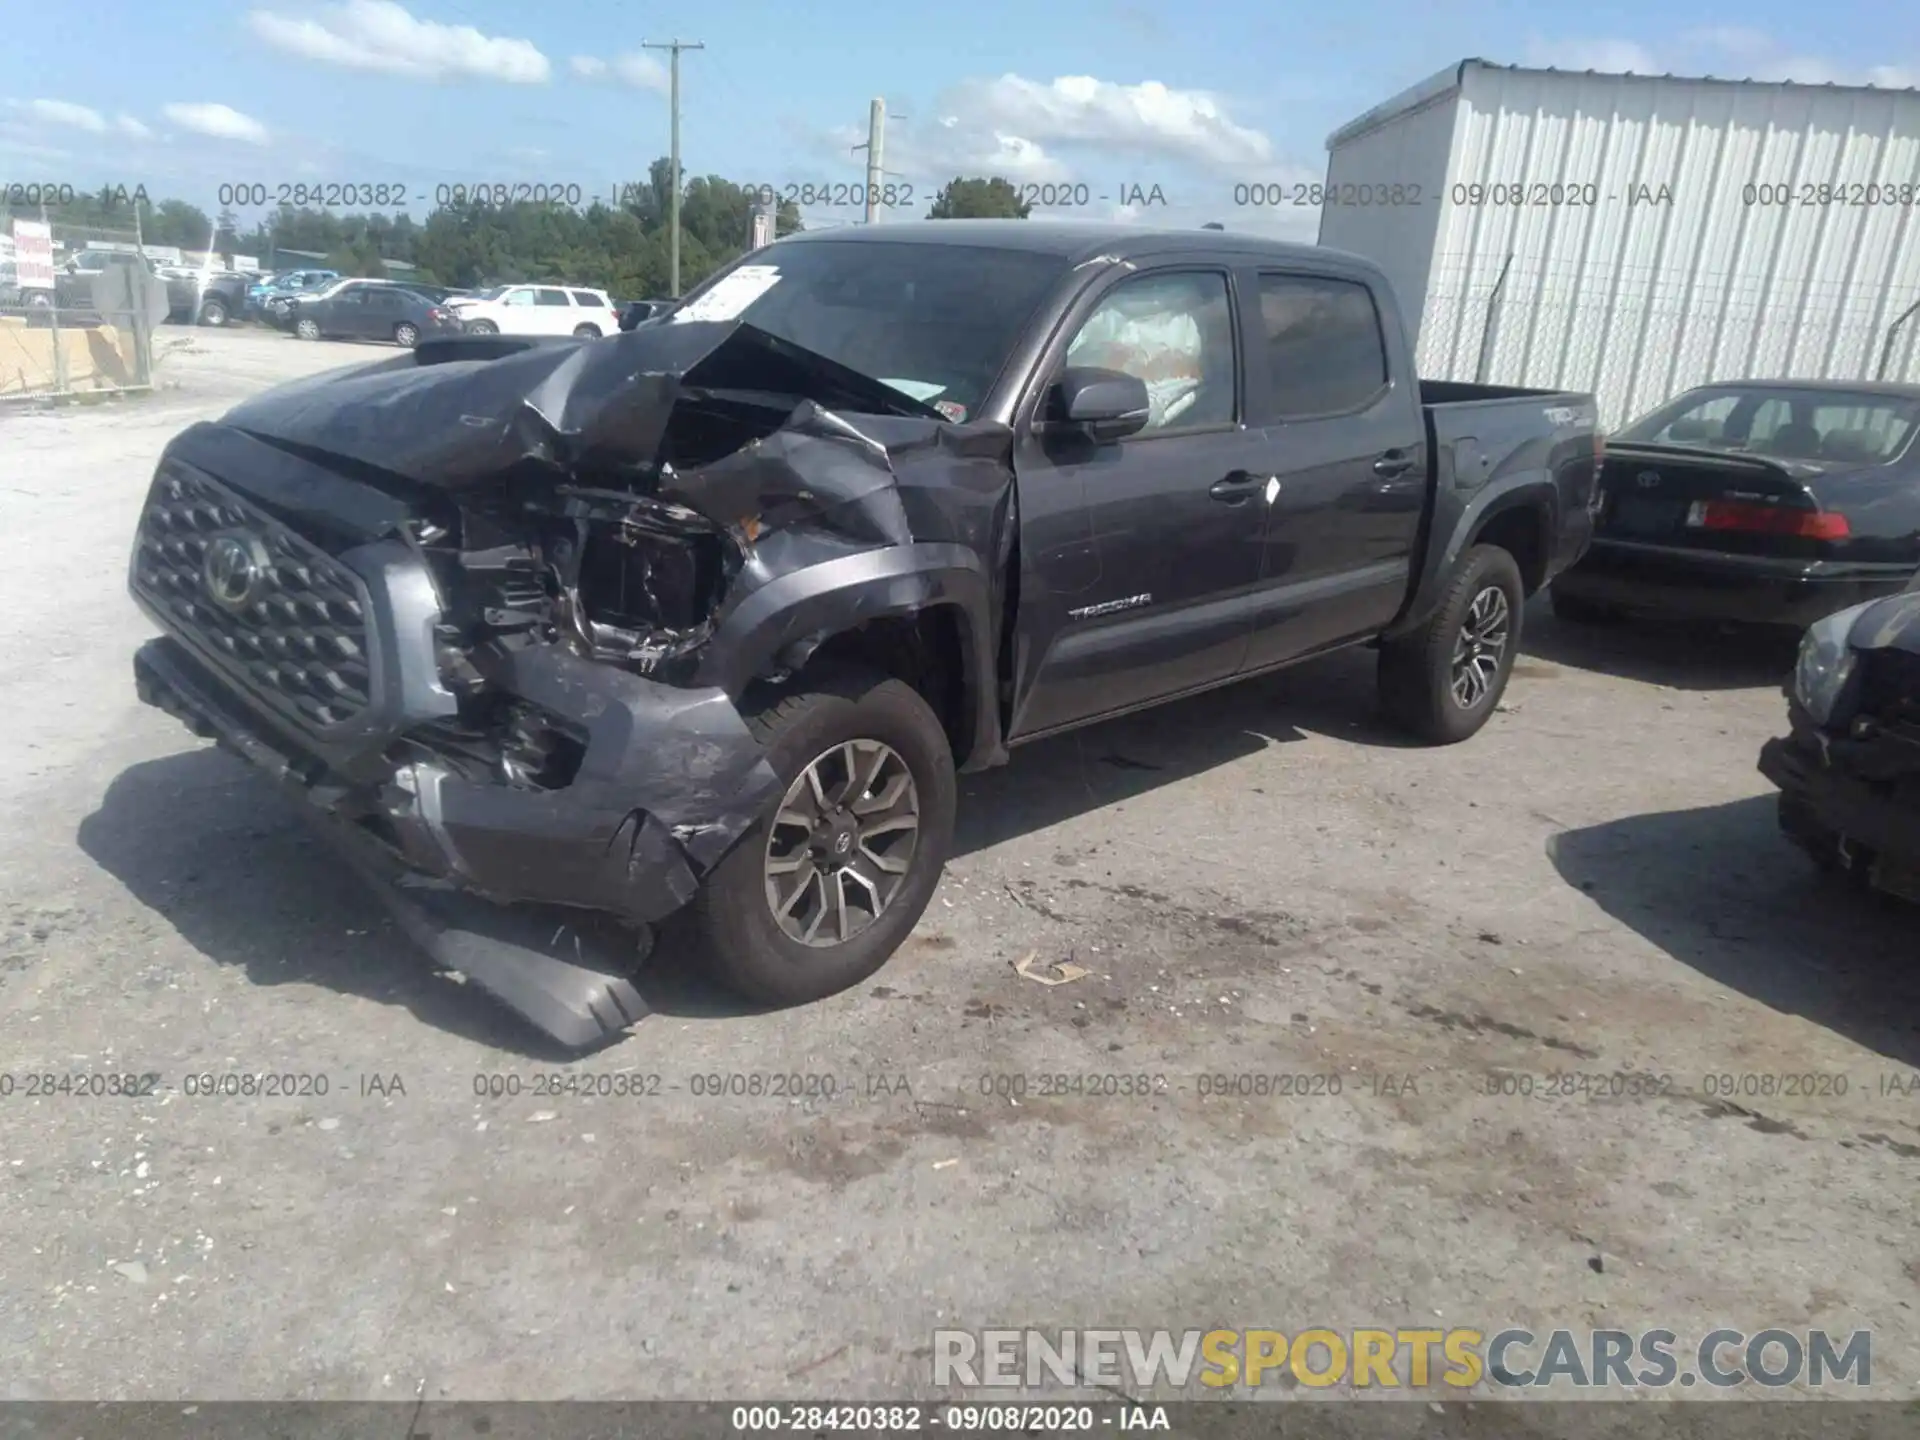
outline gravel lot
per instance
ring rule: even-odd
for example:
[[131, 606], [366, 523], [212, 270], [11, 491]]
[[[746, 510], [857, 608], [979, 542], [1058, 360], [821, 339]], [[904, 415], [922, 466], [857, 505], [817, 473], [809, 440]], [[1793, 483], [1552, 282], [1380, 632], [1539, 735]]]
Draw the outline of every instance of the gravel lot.
[[[5, 1398], [500, 1398], [926, 1395], [935, 1326], [1463, 1325], [1872, 1328], [1876, 1391], [1913, 1395], [1920, 1335], [1920, 1096], [1885, 1092], [1920, 1069], [1920, 917], [1825, 887], [1778, 837], [1756, 750], [1784, 724], [1780, 644], [1645, 626], [1580, 634], [1537, 608], [1506, 710], [1476, 741], [1440, 752], [1404, 747], [1373, 718], [1370, 656], [1353, 653], [1019, 752], [1012, 767], [964, 783], [960, 853], [917, 935], [873, 984], [802, 1011], [751, 1015], [664, 956], [645, 972], [656, 1013], [615, 1049], [568, 1062], [458, 982], [434, 975], [261, 780], [134, 699], [128, 657], [150, 630], [123, 592], [127, 543], [153, 463], [171, 434], [275, 380], [383, 353], [246, 332], [192, 334], [162, 361], [168, 388], [147, 400], [50, 412], [0, 411], [0, 502], [10, 561], [0, 572], [0, 699], [13, 743], [0, 750], [0, 1009], [11, 1073], [130, 1070], [163, 1077], [154, 1097], [0, 1100], [0, 1332]], [[652, 1098], [477, 1097], [476, 1075], [659, 1074]], [[187, 1096], [185, 1076], [231, 1070], [325, 1075], [324, 1097]], [[1336, 1096], [1202, 1096], [1201, 1076], [1338, 1076]], [[828, 1076], [833, 1099], [701, 1094], [704, 1075]], [[1843, 1094], [1716, 1098], [1718, 1076], [1843, 1075]], [[1547, 1097], [1549, 1074], [1669, 1075], [1666, 1095]], [[1040, 1093], [1052, 1076], [1165, 1076], [1157, 1095]], [[1092, 972], [1050, 988], [1014, 973], [1030, 953]], [[993, 1077], [1025, 1077], [1025, 1098], [981, 1093]]]

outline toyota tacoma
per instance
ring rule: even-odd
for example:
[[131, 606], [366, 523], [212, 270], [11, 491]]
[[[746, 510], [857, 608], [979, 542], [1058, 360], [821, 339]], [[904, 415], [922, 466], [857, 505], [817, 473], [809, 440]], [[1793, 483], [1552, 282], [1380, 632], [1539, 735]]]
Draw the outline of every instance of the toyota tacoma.
[[634, 947], [670, 935], [702, 951], [726, 983], [762, 1003], [796, 1003], [842, 990], [880, 968], [922, 916], [950, 853], [958, 772], [997, 766], [1023, 743], [1355, 644], [1376, 644], [1383, 709], [1426, 742], [1465, 740], [1495, 709], [1516, 656], [1523, 603], [1587, 547], [1601, 444], [1588, 395], [1418, 381], [1396, 299], [1378, 268], [1342, 253], [1227, 234], [1027, 222], [937, 221], [794, 235], [719, 272], [662, 322], [598, 341], [463, 336], [268, 391], [175, 437], [160, 461], [134, 544], [130, 590], [163, 633], [137, 652], [138, 693], [282, 781], [432, 954], [570, 1046], [600, 1043], [643, 1014]]

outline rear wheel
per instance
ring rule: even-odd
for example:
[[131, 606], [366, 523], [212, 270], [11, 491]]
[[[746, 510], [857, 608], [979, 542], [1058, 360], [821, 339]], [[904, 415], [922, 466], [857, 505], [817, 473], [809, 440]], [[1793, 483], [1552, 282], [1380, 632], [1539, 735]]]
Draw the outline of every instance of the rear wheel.
[[598, 326], [588, 323], [583, 323], [574, 329], [573, 334], [575, 338], [585, 339], [600, 338], [602, 333]]
[[795, 1005], [839, 992], [878, 971], [917, 923], [939, 882], [951, 843], [956, 797], [954, 762], [944, 727], [923, 698], [905, 682], [869, 671], [848, 670], [803, 677], [798, 688], [748, 718], [784, 788], [780, 802], [709, 875], [689, 914], [719, 979], [740, 994], [763, 1003]]
[[409, 322], [401, 322], [395, 326], [393, 339], [402, 347], [411, 348], [417, 344], [419, 337], [419, 332], [416, 326]]
[[1524, 588], [1516, 562], [1506, 550], [1478, 544], [1464, 554], [1435, 616], [1413, 634], [1381, 644], [1378, 682], [1383, 709], [1395, 723], [1431, 744], [1450, 744], [1465, 740], [1482, 728], [1497, 706], [1511, 673], [1519, 642]]
[[310, 318], [302, 318], [296, 323], [295, 332], [300, 339], [310, 341], [318, 341], [321, 337], [321, 330], [317, 322]]
[[212, 327], [223, 327], [230, 320], [227, 303], [219, 297], [209, 297], [202, 302], [198, 318], [200, 324]]
[[1574, 624], [1602, 624], [1620, 619], [1620, 611], [1603, 603], [1573, 595], [1563, 594], [1557, 587], [1549, 587], [1548, 599], [1554, 615], [1557, 619]]

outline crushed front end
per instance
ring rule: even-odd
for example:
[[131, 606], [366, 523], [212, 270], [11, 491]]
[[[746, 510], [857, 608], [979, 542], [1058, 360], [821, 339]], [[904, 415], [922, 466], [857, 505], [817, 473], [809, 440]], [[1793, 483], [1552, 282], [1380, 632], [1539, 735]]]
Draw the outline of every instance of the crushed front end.
[[1780, 790], [1779, 815], [1782, 831], [1824, 866], [1855, 873], [1879, 890], [1920, 904], [1920, 590], [1909, 591], [1825, 618], [1809, 628], [1789, 691], [1791, 734], [1766, 743], [1758, 767]]
[[[714, 641], [732, 615], [785, 570], [910, 539], [887, 450], [805, 395], [807, 386], [844, 397], [878, 382], [769, 364], [769, 345], [743, 327], [688, 325], [662, 339], [636, 334], [593, 346], [431, 341], [412, 356], [275, 390], [177, 438], [160, 462], [140, 523], [128, 579], [133, 597], [164, 632], [135, 657], [139, 695], [256, 764], [292, 792], [429, 950], [568, 1045], [592, 1045], [645, 1013], [633, 984], [634, 936], [689, 902], [706, 872], [775, 800], [779, 785], [727, 687], [711, 682]], [[933, 429], [943, 422], [905, 398], [878, 393], [849, 398]], [[626, 949], [587, 951], [594, 916], [627, 926]]]

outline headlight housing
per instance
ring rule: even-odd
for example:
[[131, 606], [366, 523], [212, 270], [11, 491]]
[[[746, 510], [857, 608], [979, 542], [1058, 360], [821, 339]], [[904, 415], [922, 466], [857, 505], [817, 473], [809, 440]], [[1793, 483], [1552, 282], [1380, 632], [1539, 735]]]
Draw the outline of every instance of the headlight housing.
[[1847, 641], [1861, 607], [1855, 607], [1827, 617], [1810, 626], [1801, 644], [1794, 679], [1794, 698], [1816, 724], [1826, 727], [1835, 721], [1847, 699], [1857, 666], [1857, 657]]

